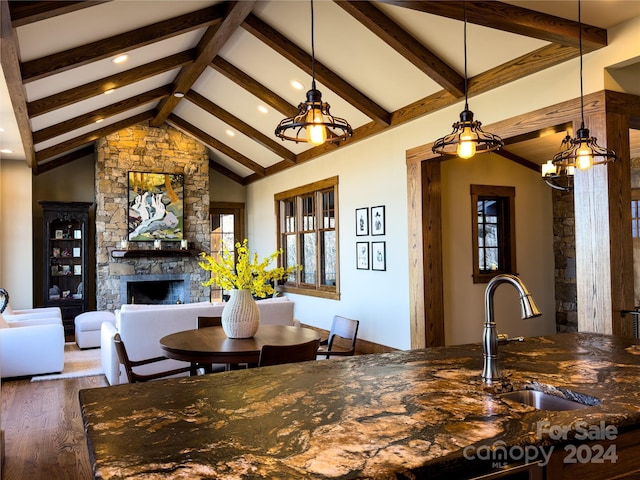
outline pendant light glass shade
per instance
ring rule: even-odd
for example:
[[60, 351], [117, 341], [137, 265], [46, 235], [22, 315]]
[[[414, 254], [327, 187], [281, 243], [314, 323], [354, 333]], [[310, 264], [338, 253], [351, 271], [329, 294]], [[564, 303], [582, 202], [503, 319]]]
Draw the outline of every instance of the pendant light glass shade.
[[[616, 160], [616, 153], [612, 150], [598, 145], [596, 137], [591, 137], [589, 129], [585, 128], [584, 113], [583, 70], [581, 9], [580, 0], [578, 0], [578, 13], [579, 35], [580, 57], [580, 91], [581, 113], [581, 126], [577, 131], [577, 135], [573, 138], [567, 137], [563, 143], [565, 149], [555, 155], [551, 161], [547, 163], [547, 172], [551, 172], [550, 162], [553, 166], [557, 175], [564, 171], [568, 175], [573, 176], [575, 169], [586, 170], [595, 165], [605, 164]], [[549, 185], [556, 188], [548, 182], [545, 173], [545, 166], [543, 166], [543, 176]]]
[[505, 144], [499, 136], [482, 131], [481, 122], [473, 120], [473, 112], [469, 110], [468, 103], [467, 49], [467, 34], [466, 1], [464, 4], [464, 72], [465, 106], [460, 115], [460, 121], [453, 124], [453, 129], [452, 133], [435, 141], [432, 149], [433, 153], [437, 153], [443, 155], [456, 155], [461, 158], [465, 159], [473, 157], [477, 153], [485, 153], [497, 150]]
[[321, 145], [326, 142], [337, 143], [345, 140], [354, 134], [352, 128], [347, 121], [341, 118], [335, 117], [330, 114], [330, 105], [322, 100], [321, 92], [316, 89], [315, 74], [314, 23], [313, 0], [311, 0], [311, 35], [312, 57], [312, 80], [311, 89], [306, 93], [307, 100], [299, 104], [297, 114], [293, 117], [289, 117], [282, 120], [275, 129], [275, 135], [281, 139], [297, 142], [306, 142], [316, 146]]

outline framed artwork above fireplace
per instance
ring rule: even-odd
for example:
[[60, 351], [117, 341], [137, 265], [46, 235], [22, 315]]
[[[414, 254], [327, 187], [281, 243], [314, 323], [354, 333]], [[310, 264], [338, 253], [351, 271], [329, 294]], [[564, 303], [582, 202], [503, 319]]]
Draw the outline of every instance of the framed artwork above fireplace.
[[169, 241], [181, 241], [184, 237], [184, 175], [180, 174], [129, 171], [128, 176], [128, 240], [149, 242], [154, 240]]

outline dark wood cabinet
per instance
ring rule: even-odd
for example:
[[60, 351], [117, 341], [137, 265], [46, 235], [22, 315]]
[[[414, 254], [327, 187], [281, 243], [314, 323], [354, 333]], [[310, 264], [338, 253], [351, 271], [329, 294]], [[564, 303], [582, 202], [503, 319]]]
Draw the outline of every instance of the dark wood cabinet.
[[44, 247], [43, 258], [43, 305], [61, 307], [66, 339], [74, 338], [74, 320], [76, 316], [88, 310], [88, 277], [91, 255], [89, 251], [89, 208], [94, 204], [85, 202], [63, 202], [41, 201], [43, 212], [43, 243]]

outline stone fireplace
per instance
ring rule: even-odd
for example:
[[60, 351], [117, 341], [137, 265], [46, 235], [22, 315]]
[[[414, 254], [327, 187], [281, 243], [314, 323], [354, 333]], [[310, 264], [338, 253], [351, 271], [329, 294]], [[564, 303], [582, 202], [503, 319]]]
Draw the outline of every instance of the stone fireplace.
[[164, 275], [160, 275], [124, 275], [120, 276], [120, 300], [121, 304], [167, 304], [190, 303], [190, 274], [178, 274]]
[[[146, 124], [139, 124], [102, 138], [96, 142], [96, 273], [96, 306], [98, 310], [114, 311], [128, 300], [127, 294], [122, 295], [122, 281], [128, 282], [135, 277], [140, 281], [153, 282], [160, 281], [166, 283], [149, 283], [150, 290], [145, 293], [138, 292], [134, 297], [146, 296], [146, 303], [155, 303], [155, 297], [169, 289], [175, 304], [179, 295], [181, 303], [209, 301], [209, 288], [200, 284], [209, 277], [198, 265], [198, 252], [210, 251], [209, 197], [209, 170], [207, 150], [202, 144], [165, 124], [157, 129]], [[127, 238], [128, 226], [128, 175], [130, 171], [184, 174], [184, 237], [189, 243], [189, 250], [193, 255], [171, 255], [161, 250], [150, 255], [135, 255], [115, 256], [111, 253], [119, 249], [120, 241]], [[131, 250], [153, 250], [153, 242], [135, 242]], [[176, 293], [177, 282], [182, 284], [182, 290]], [[135, 299], [135, 303], [145, 303]]]

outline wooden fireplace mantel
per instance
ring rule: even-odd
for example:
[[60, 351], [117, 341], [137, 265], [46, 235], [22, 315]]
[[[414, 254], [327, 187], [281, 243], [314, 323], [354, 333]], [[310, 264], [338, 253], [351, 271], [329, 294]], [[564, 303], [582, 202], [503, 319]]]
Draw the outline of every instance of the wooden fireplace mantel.
[[131, 249], [129, 250], [112, 250], [110, 255], [114, 258], [129, 258], [152, 257], [182, 257], [199, 256], [200, 251], [193, 249], [184, 250], [176, 249], [163, 249], [159, 250], [153, 249]]

